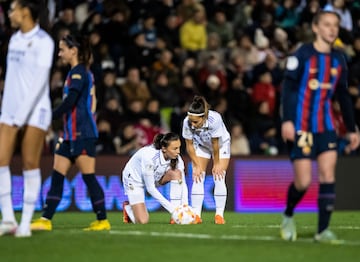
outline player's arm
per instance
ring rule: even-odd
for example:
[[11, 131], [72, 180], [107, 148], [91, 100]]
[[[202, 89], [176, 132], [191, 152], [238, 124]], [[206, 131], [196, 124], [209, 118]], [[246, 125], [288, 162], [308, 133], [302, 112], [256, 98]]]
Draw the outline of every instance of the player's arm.
[[66, 97], [59, 106], [55, 109], [54, 110], [52, 116], [53, 119], [57, 119], [59, 118], [65, 113], [71, 110], [75, 105], [77, 101], [79, 96], [79, 92], [78, 90], [74, 88], [70, 88], [68, 95]]
[[197, 156], [195, 150], [194, 144], [192, 139], [185, 139], [186, 149], [187, 152], [189, 157], [190, 157], [192, 165], [192, 170], [193, 180], [196, 181], [200, 180], [201, 178], [202, 172], [205, 170], [201, 170], [201, 167]]
[[282, 137], [284, 140], [293, 141], [295, 137], [295, 130], [294, 123], [296, 115], [296, 107], [298, 95], [298, 86], [299, 84], [298, 75], [301, 75], [301, 70], [300, 59], [295, 55], [288, 58], [286, 66], [286, 70], [282, 84], [281, 97], [281, 104], [280, 113], [282, 122], [281, 131]]
[[168, 201], [157, 189], [155, 186], [155, 181], [153, 171], [148, 167], [145, 172], [144, 177], [144, 181], [147, 192], [153, 197], [160, 202], [161, 205], [170, 213], [174, 212], [175, 206]]
[[223, 174], [223, 170], [221, 169], [220, 162], [220, 153], [219, 138], [212, 138], [213, 157], [213, 162], [212, 174], [216, 176], [215, 177], [221, 176], [222, 178]]
[[359, 145], [359, 136], [358, 131], [356, 127], [354, 114], [354, 110], [350, 94], [349, 94], [347, 82], [347, 76], [346, 65], [344, 65], [344, 69], [345, 69], [342, 73], [335, 90], [335, 94], [334, 94], [339, 102], [342, 114], [346, 128], [349, 133], [348, 138], [350, 142], [350, 147], [352, 150], [356, 149]]

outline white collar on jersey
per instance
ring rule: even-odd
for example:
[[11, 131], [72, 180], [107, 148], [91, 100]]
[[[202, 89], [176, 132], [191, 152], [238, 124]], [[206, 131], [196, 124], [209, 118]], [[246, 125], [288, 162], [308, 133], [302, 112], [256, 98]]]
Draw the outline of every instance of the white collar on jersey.
[[169, 164], [170, 160], [166, 160], [163, 153], [161, 149], [159, 149], [160, 155], [160, 164], [163, 165]]

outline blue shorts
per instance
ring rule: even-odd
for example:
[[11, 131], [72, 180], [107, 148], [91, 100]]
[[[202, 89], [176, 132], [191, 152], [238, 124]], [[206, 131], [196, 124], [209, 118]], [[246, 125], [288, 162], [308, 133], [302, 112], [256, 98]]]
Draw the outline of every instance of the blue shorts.
[[337, 150], [337, 136], [335, 131], [328, 131], [321, 133], [314, 133], [308, 132], [300, 131], [296, 133], [295, 142], [287, 142], [288, 151], [291, 160], [308, 158], [311, 159], [316, 159], [317, 156], [326, 151], [333, 150]]
[[62, 141], [58, 141], [57, 145], [56, 143], [55, 154], [57, 154], [67, 158], [73, 162], [75, 161], [78, 156], [82, 155], [86, 155], [90, 157], [95, 157], [96, 155], [96, 144], [97, 140], [96, 138], [93, 138], [89, 139], [81, 139], [73, 141], [67, 141], [69, 140]]

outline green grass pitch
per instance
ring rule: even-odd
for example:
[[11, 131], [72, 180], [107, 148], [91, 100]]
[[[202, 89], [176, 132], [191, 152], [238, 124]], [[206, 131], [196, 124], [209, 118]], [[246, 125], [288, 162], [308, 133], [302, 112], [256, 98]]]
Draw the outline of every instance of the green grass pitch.
[[[240, 213], [226, 212], [225, 216], [227, 223], [223, 225], [214, 225], [213, 220], [214, 212], [203, 212], [203, 225], [169, 225], [170, 215], [164, 212], [158, 212], [150, 213], [150, 223], [145, 225], [122, 224], [122, 212], [112, 212], [108, 214], [112, 227], [111, 232], [85, 232], [81, 229], [87, 226], [94, 218], [94, 214], [90, 213], [73, 212], [57, 213], [53, 220], [53, 232], [34, 232], [31, 238], [17, 239], [12, 236], [6, 236], [0, 237], [0, 262], [28, 261], [69, 262], [96, 261], [100, 262], [111, 261], [128, 262], [149, 261], [166, 261], [170, 262], [187, 261], [207, 262], [212, 261], [222, 262], [227, 261], [304, 261], [308, 262], [356, 261], [360, 261], [360, 212], [354, 212], [336, 211], [332, 217], [331, 227], [345, 243], [340, 245], [331, 245], [314, 243], [312, 239], [316, 227], [317, 219], [316, 213], [299, 213], [295, 216], [298, 229], [298, 241], [294, 242], [282, 241], [279, 236], [279, 225], [282, 215], [278, 213]], [[34, 217], [38, 218], [41, 214], [37, 213]]]

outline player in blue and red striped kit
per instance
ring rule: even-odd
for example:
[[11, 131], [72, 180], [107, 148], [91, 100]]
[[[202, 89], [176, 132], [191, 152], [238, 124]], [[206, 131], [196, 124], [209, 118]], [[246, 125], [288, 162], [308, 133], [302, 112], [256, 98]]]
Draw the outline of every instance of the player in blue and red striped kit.
[[348, 136], [351, 148], [356, 149], [360, 143], [354, 120], [352, 104], [347, 88], [347, 68], [344, 54], [338, 50], [333, 49], [332, 45], [338, 36], [340, 19], [336, 13], [321, 11], [314, 17], [312, 28], [316, 36], [313, 43], [302, 45], [292, 56], [288, 57], [282, 91], [282, 137], [287, 142], [290, 156], [293, 166], [295, 175], [293, 183], [289, 186], [287, 196], [287, 203], [280, 232], [283, 239], [295, 241], [297, 236], [296, 227], [293, 218], [294, 209], [304, 195], [311, 182], [311, 167], [313, 158], [317, 161], [319, 173], [318, 218], [318, 230], [314, 237], [316, 241], [332, 243], [338, 242], [336, 235], [329, 228], [330, 217], [334, 208], [335, 194], [335, 168], [337, 160], [337, 139], [331, 105], [331, 100], [335, 98], [340, 102], [342, 113], [348, 132]]
[[110, 224], [107, 218], [105, 207], [104, 193], [95, 176], [95, 164], [96, 144], [98, 133], [94, 116], [96, 107], [95, 87], [92, 74], [88, 69], [91, 59], [91, 52], [89, 44], [86, 38], [67, 35], [60, 40], [59, 47], [59, 56], [63, 61], [71, 66], [64, 85], [64, 98], [62, 102], [53, 112], [53, 119], [63, 117], [64, 125], [64, 136], [59, 141], [55, 150], [54, 164], [50, 189], [47, 196], [42, 217], [34, 221], [31, 225], [31, 230], [52, 230], [51, 220], [62, 197], [63, 190], [64, 178], [73, 163], [78, 167], [82, 174], [82, 177], [89, 191], [92, 206], [97, 218], [86, 230], [98, 231], [110, 229]]

